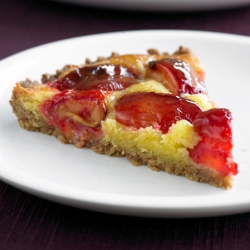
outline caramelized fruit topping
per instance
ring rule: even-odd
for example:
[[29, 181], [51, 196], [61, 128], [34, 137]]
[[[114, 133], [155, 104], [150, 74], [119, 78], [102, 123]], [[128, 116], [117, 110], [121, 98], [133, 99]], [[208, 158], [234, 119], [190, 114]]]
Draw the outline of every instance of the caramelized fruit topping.
[[[198, 78], [192, 68], [185, 62], [179, 59], [171, 58], [161, 60], [150, 62], [146, 73], [146, 77], [154, 79], [160, 82], [168, 88], [173, 94], [160, 94], [152, 92], [138, 92], [124, 95], [117, 102], [115, 106], [115, 117], [118, 122], [126, 126], [137, 129], [144, 128], [151, 126], [156, 129], [158, 129], [163, 133], [167, 133], [170, 127], [179, 120], [184, 119], [193, 124], [195, 130], [201, 138], [201, 141], [193, 148], [189, 150], [190, 157], [197, 163], [211, 168], [224, 175], [230, 174], [235, 175], [238, 171], [238, 165], [233, 161], [232, 154], [232, 133], [231, 124], [232, 116], [228, 109], [212, 109], [203, 112], [199, 106], [193, 101], [178, 96], [183, 93], [193, 94], [206, 92], [204, 85]], [[131, 70], [121, 65], [106, 64], [106, 65], [85, 66], [77, 69], [71, 72], [61, 79], [56, 81], [47, 83], [47, 85], [59, 89], [61, 93], [46, 101], [40, 107], [41, 112], [48, 120], [51, 125], [58, 128], [65, 137], [72, 141], [76, 140], [80, 146], [83, 145], [86, 138], [97, 138], [102, 134], [100, 125], [102, 120], [105, 119], [106, 113], [105, 97], [102, 91], [107, 91], [122, 90], [134, 84], [139, 82], [139, 75], [135, 73], [136, 69]]]
[[156, 60], [156, 56], [154, 55], [149, 55], [131, 54], [125, 54], [127, 55], [122, 55], [114, 57], [112, 57], [108, 60], [113, 64], [118, 65], [120, 65], [126, 68], [129, 68], [132, 73], [133, 71], [133, 74], [140, 78], [143, 78], [145, 73], [144, 70], [150, 61]]
[[176, 95], [180, 95], [182, 93], [196, 94], [197, 93], [205, 93], [206, 91], [204, 84], [200, 81], [196, 75], [195, 71], [191, 68], [189, 64], [179, 59], [173, 58], [168, 58], [160, 60], [151, 62], [150, 61], [146, 76], [150, 78], [154, 79], [160, 82], [168, 88], [170, 92]]
[[117, 102], [115, 106], [116, 115], [116, 119], [118, 122], [130, 127], [137, 128], [135, 129], [144, 128], [150, 126], [160, 129], [163, 133], [167, 133], [170, 127], [179, 120], [184, 119], [192, 123], [196, 116], [202, 112], [199, 106], [194, 102], [183, 98], [179, 96], [175, 96], [170, 94], [159, 94], [152, 92], [147, 93], [145, 92], [139, 92], [122, 96]]
[[191, 158], [197, 163], [203, 165], [210, 167], [214, 169], [222, 174], [227, 175], [230, 173], [234, 175], [238, 174], [238, 168], [237, 163], [233, 162], [232, 155], [232, 132], [231, 123], [232, 117], [230, 111], [227, 109], [219, 108], [215, 108], [204, 112], [198, 115], [193, 122], [194, 128], [199, 135], [200, 135], [202, 139], [194, 148], [189, 150]]
[[[41, 112], [48, 120], [51, 125], [58, 128], [62, 134], [71, 140], [76, 136], [83, 140], [91, 134], [91, 133], [96, 136], [100, 126], [101, 121], [105, 118], [106, 112], [106, 108], [104, 96], [101, 91], [83, 91], [77, 92], [70, 90], [66, 90], [56, 95], [51, 99], [45, 101], [40, 107]], [[83, 130], [85, 134], [81, 134]]]
[[78, 91], [83, 90], [91, 90], [95, 89], [109, 91], [122, 90], [138, 82], [136, 75], [132, 74], [129, 69], [119, 65], [105, 64], [106, 65], [85, 66], [81, 68], [78, 68], [72, 71], [61, 79], [53, 82], [47, 83], [50, 86], [56, 88], [61, 91], [68, 89], [73, 89]]

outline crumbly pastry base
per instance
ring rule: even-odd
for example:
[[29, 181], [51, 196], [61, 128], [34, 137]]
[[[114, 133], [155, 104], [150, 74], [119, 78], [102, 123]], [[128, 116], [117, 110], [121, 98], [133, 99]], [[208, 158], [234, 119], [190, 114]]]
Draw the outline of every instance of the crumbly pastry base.
[[163, 171], [173, 175], [184, 176], [189, 179], [196, 182], [204, 182], [209, 184], [215, 187], [219, 187], [225, 189], [230, 189], [232, 186], [232, 177], [230, 176], [223, 177], [213, 170], [196, 164], [182, 164], [180, 163], [176, 164], [172, 161], [169, 161], [165, 159], [163, 161], [156, 159], [149, 158], [145, 155], [138, 154], [140, 155], [125, 154], [127, 155], [127, 159], [131, 162], [131, 164], [136, 166], [141, 165], [147, 165], [151, 170], [156, 171]]

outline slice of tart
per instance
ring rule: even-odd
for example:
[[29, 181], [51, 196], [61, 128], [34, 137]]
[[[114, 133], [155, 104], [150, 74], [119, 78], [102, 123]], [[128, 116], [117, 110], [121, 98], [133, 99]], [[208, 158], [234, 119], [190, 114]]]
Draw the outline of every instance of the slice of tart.
[[111, 156], [125, 156], [134, 165], [148, 165], [152, 170], [163, 171], [172, 174], [185, 176], [190, 179], [199, 182], [205, 182], [217, 187], [227, 189], [232, 187], [232, 177], [237, 174], [238, 168], [233, 159], [232, 152], [233, 147], [231, 122], [232, 116], [229, 110], [224, 108], [216, 108], [215, 104], [210, 101], [204, 82], [204, 71], [197, 57], [187, 49], [181, 47], [173, 54], [164, 53], [160, 54], [157, 50], [149, 50], [146, 55], [136, 54], [119, 55], [114, 52], [109, 58], [100, 58], [94, 63], [87, 59], [84, 65], [68, 65], [54, 75], [44, 74], [40, 83], [27, 80], [19, 82], [15, 85], [10, 103], [21, 127], [31, 131], [36, 131], [55, 136], [63, 143], [71, 143], [78, 147], [87, 147], [99, 153]]

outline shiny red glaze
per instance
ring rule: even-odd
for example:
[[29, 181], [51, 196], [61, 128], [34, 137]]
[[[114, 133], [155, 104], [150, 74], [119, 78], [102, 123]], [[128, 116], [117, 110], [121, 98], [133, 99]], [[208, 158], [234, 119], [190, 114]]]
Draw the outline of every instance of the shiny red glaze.
[[126, 68], [122, 66], [118, 65], [107, 64], [105, 65], [85, 66], [81, 68], [78, 68], [74, 70], [61, 79], [46, 84], [50, 86], [56, 88], [61, 91], [68, 89], [73, 89], [78, 91], [85, 90], [103, 90], [107, 91], [122, 90], [138, 82], [137, 76], [133, 74]]
[[40, 111], [47, 119], [50, 125], [57, 127], [64, 136], [69, 140], [74, 140], [74, 138], [84, 141], [84, 139], [88, 138], [92, 136], [96, 137], [100, 135], [101, 127], [99, 126], [101, 122], [105, 117], [106, 113], [106, 108], [104, 94], [100, 91], [83, 91], [77, 92], [70, 90], [66, 90], [56, 95], [51, 99], [46, 100], [40, 107]]
[[180, 95], [182, 93], [196, 94], [199, 93], [205, 93], [206, 91], [204, 84], [199, 80], [194, 71], [189, 64], [179, 59], [173, 58], [167, 58], [162, 60], [154, 61], [149, 63], [148, 77], [153, 78], [163, 83], [170, 91], [172, 93], [176, 95]]
[[197, 163], [203, 165], [210, 167], [221, 173], [222, 175], [226, 175], [230, 174], [234, 175], [238, 173], [238, 168], [237, 163], [233, 162], [232, 155], [232, 131], [231, 124], [232, 116], [229, 110], [220, 108], [216, 108], [204, 112], [198, 115], [193, 122], [194, 128], [199, 135], [201, 136], [202, 140], [194, 148], [189, 150], [191, 158]]
[[118, 122], [130, 127], [138, 129], [143, 128], [150, 126], [157, 128], [163, 132], [161, 133], [167, 133], [172, 124], [182, 119], [192, 122], [198, 114], [200, 114], [202, 111], [198, 105], [192, 101], [185, 99], [181, 97], [168, 94], [159, 94], [152, 92], [138, 92], [136, 93], [128, 94], [120, 98], [117, 102], [115, 106], [116, 115], [116, 119]]

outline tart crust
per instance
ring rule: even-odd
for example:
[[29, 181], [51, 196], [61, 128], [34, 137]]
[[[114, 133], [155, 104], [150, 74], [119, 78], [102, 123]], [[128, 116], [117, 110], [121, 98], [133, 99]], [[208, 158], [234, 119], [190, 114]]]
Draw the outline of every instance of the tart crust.
[[[205, 182], [213, 186], [228, 189], [232, 187], [232, 176], [222, 176], [214, 170], [210, 168], [194, 163], [185, 152], [181, 155], [188, 159], [183, 161], [182, 160], [178, 161], [175, 157], [171, 157], [162, 155], [160, 156], [154, 153], [153, 150], [142, 150], [138, 149], [134, 150], [126, 146], [126, 142], [120, 143], [115, 134], [112, 134], [108, 128], [107, 123], [107, 119], [112, 120], [112, 110], [109, 110], [109, 114], [101, 126], [103, 126], [104, 136], [97, 140], [89, 139], [84, 141], [84, 144], [79, 145], [76, 141], [74, 144], [76, 147], [87, 147], [100, 154], [104, 154], [110, 156], [127, 157], [133, 166], [146, 165], [152, 170], [157, 171], [164, 171], [170, 174], [184, 176], [191, 180], [198, 182]], [[45, 117], [42, 116], [39, 111], [39, 105], [45, 100], [60, 92], [56, 89], [45, 86], [46, 82], [58, 79], [79, 66], [71, 65], [67, 65], [61, 70], [57, 71], [55, 75], [44, 74], [42, 77], [42, 84], [28, 79], [22, 82], [18, 82], [13, 89], [12, 96], [10, 103], [21, 127], [29, 131], [41, 132], [48, 135], [52, 135], [63, 143], [72, 143], [56, 128], [49, 124]], [[182, 47], [178, 51], [173, 54], [177, 57], [185, 55], [188, 57], [190, 52]], [[149, 54], [155, 56], [160, 56], [157, 50], [149, 50]], [[206, 100], [205, 105], [209, 108], [213, 107], [213, 103]], [[99, 63], [103, 60], [110, 60], [110, 58], [99, 58], [95, 63]], [[195, 61], [196, 66], [201, 70], [201, 66]], [[125, 92], [134, 91], [132, 88], [124, 91]], [[168, 92], [165, 88], [158, 91]], [[151, 91], [150, 88], [146, 90], [146, 87], [142, 87], [146, 91]], [[94, 63], [87, 60], [86, 63]], [[112, 54], [112, 56], [117, 56], [117, 54]], [[112, 102], [108, 104], [112, 106]], [[197, 144], [198, 140], [194, 143]]]

